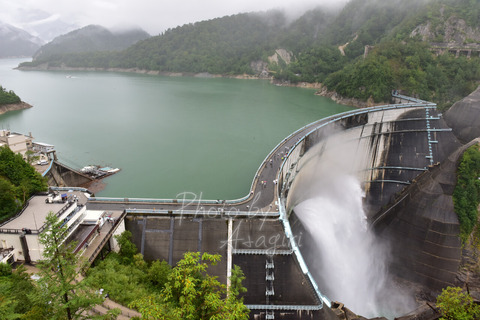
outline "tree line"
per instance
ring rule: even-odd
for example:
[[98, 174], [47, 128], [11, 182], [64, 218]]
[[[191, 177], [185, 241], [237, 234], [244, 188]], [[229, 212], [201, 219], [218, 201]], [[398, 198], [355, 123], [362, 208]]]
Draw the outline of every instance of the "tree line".
[[464, 244], [473, 231], [476, 239], [480, 239], [479, 227], [477, 222], [478, 218], [478, 209], [480, 202], [480, 150], [478, 145], [474, 145], [466, 150], [462, 156], [460, 163], [457, 169], [457, 183], [453, 195], [454, 207], [459, 219], [460, 229], [460, 236]]
[[6, 91], [8, 90], [1, 86], [0, 87], [0, 105], [13, 104], [22, 102], [21, 101], [21, 100], [12, 90]]
[[45, 178], [38, 173], [35, 168], [25, 161], [21, 154], [16, 154], [6, 146], [0, 147], [0, 222], [4, 221], [19, 212], [29, 198], [34, 194], [38, 192], [42, 192], [47, 190], [48, 186]]

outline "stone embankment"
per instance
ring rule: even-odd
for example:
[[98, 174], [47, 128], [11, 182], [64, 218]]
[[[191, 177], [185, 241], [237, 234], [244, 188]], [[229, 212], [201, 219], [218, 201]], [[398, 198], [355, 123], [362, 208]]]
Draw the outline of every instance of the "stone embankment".
[[14, 104], [12, 104], [0, 105], [0, 115], [5, 113], [9, 111], [21, 110], [30, 108], [33, 106], [29, 104], [22, 101], [22, 102]]
[[334, 91], [329, 91], [328, 88], [320, 84], [320, 89], [314, 94], [321, 96], [329, 98], [339, 104], [351, 106], [359, 108], [363, 108], [376, 106], [389, 104], [389, 102], [383, 102], [375, 103], [371, 97], [367, 101], [359, 100], [359, 99], [343, 97]]

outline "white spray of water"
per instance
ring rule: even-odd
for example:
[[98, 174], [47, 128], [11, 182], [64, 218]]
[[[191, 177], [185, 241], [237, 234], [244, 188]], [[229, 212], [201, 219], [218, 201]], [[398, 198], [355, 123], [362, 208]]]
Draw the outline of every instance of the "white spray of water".
[[[330, 299], [344, 303], [346, 307], [358, 314], [368, 317], [380, 316], [391, 317], [402, 315], [414, 309], [413, 298], [407, 293], [395, 286], [389, 278], [387, 273], [388, 247], [378, 239], [368, 227], [362, 204], [364, 193], [358, 180], [351, 172], [346, 172], [345, 168], [352, 168], [345, 163], [352, 163], [353, 158], [344, 156], [336, 159], [329, 159], [324, 155], [319, 160], [303, 169], [299, 178], [303, 175], [303, 182], [307, 182], [307, 187], [302, 183], [300, 189], [295, 192], [303, 195], [298, 197], [305, 199], [294, 208], [295, 213], [315, 242], [315, 252], [308, 252], [308, 262], [310, 270], [319, 283], [321, 289]], [[304, 172], [309, 172], [307, 177]]]

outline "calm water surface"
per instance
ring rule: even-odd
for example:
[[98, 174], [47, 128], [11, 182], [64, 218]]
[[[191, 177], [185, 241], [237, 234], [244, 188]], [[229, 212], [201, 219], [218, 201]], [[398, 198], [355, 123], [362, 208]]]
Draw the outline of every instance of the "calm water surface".
[[352, 109], [314, 95], [314, 90], [297, 88], [278, 87], [261, 80], [213, 79], [186, 77], [170, 77], [108, 72], [65, 72], [12, 70], [22, 60], [14, 59], [0, 60], [0, 85], [15, 92], [25, 101], [33, 105], [32, 109], [10, 112], [0, 116], [0, 127], [23, 133], [32, 132], [35, 141], [54, 144], [60, 161], [76, 169], [92, 164], [120, 167], [122, 171], [106, 179], [107, 187], [97, 196], [161, 198], [172, 198], [182, 192], [192, 192], [206, 199], [232, 199], [242, 197], [248, 193], [255, 172], [265, 157], [283, 138], [304, 125], [324, 117]]

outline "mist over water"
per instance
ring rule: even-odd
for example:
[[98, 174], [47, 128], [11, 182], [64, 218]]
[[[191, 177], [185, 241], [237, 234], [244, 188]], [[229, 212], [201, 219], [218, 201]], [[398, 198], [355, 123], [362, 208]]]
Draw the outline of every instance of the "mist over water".
[[354, 175], [355, 157], [336, 149], [335, 155], [327, 154], [313, 158], [308, 165], [304, 167], [296, 178], [295, 197], [300, 201], [294, 208], [295, 213], [314, 242], [308, 246], [314, 252], [303, 252], [310, 270], [317, 281], [322, 293], [332, 300], [340, 302], [354, 312], [365, 317], [383, 316], [390, 318], [406, 314], [415, 308], [413, 296], [397, 287], [388, 275], [388, 263], [389, 249], [387, 244], [376, 238], [374, 233], [369, 229], [362, 204], [364, 193], [358, 178]]

